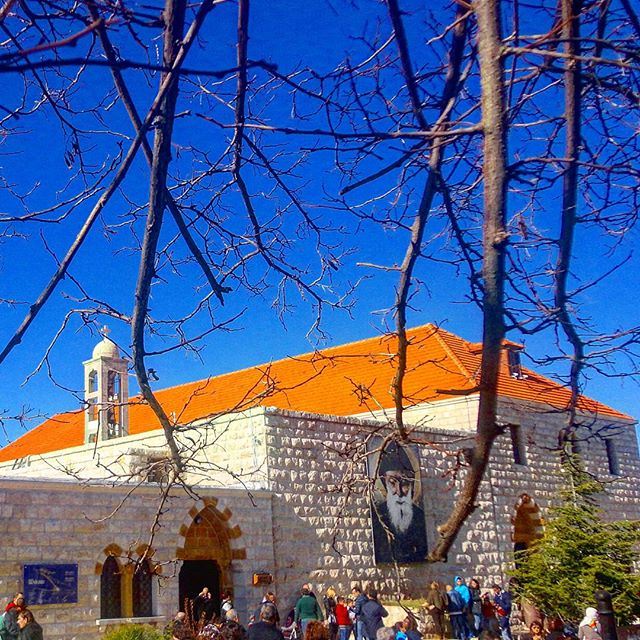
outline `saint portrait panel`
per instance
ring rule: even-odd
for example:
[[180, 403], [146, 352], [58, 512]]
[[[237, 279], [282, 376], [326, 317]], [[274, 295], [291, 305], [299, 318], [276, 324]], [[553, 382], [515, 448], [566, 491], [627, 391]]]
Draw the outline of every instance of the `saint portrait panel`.
[[392, 442], [387, 444], [382, 451], [383, 438], [374, 438], [369, 442], [367, 458], [367, 471], [370, 479], [374, 481], [370, 504], [375, 560], [376, 564], [395, 562], [404, 564], [424, 562], [427, 554], [427, 540], [420, 470], [417, 448]]

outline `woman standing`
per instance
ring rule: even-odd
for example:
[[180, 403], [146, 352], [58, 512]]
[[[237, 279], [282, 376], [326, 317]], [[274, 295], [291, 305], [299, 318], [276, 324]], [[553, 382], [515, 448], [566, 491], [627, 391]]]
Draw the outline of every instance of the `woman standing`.
[[529, 626], [531, 640], [545, 640], [542, 623], [535, 619]]
[[491, 600], [489, 593], [486, 593], [481, 596], [481, 604], [482, 626], [483, 630], [488, 630], [495, 631], [498, 625], [495, 610], [494, 604]]
[[326, 591], [323, 604], [324, 603], [326, 619], [328, 623], [328, 630], [329, 640], [336, 640], [338, 632], [338, 626], [335, 613], [336, 605], [336, 593], [333, 587], [329, 587]]
[[585, 612], [585, 616], [580, 623], [578, 630], [578, 640], [602, 640], [600, 633], [600, 629], [598, 621], [598, 613], [596, 609], [592, 607], [588, 607]]

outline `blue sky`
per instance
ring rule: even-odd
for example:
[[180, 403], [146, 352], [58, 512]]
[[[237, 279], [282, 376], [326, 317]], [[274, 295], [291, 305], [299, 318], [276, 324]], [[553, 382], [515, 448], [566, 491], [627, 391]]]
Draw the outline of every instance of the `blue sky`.
[[[317, 346], [347, 342], [371, 336], [392, 325], [395, 273], [361, 266], [362, 262], [390, 265], [400, 262], [407, 237], [403, 229], [357, 222], [348, 212], [336, 208], [333, 196], [341, 184], [331, 152], [315, 152], [290, 181], [299, 188], [315, 217], [336, 229], [327, 235], [337, 251], [347, 250], [342, 269], [333, 275], [333, 284], [339, 293], [359, 281], [348, 311], [326, 309], [321, 334], [309, 331], [315, 317], [309, 299], [289, 291], [291, 307], [283, 322], [272, 308], [275, 280], [269, 275], [266, 289], [260, 293], [234, 288], [224, 309], [214, 308], [215, 323], [240, 314], [230, 331], [216, 331], [199, 345], [199, 354], [176, 351], [148, 362], [159, 374], [161, 388], [312, 350]], [[346, 58], [356, 62], [366, 57], [368, 48], [355, 36], [364, 33], [383, 42], [390, 34], [382, 3], [347, 3], [253, 3], [249, 57], [275, 63], [282, 72], [311, 67], [324, 74]], [[34, 416], [78, 407], [83, 363], [99, 338], [74, 315], [51, 353], [51, 379], [45, 368], [25, 383], [26, 376], [34, 370], [69, 310], [83, 307], [80, 291], [71, 279], [64, 280], [23, 341], [0, 368], [0, 411], [11, 417], [29, 408]], [[105, 211], [73, 265], [70, 273], [94, 296], [130, 314], [137, 271], [137, 252], [129, 229], [141, 230], [140, 219], [128, 225], [134, 205], [145, 206], [148, 171], [144, 162], [137, 159], [121, 191]], [[13, 125], [0, 147], [0, 172], [25, 198], [27, 209], [49, 207], [81, 182], [63, 160], [71, 138], [47, 108]], [[95, 195], [73, 211], [63, 223], [10, 226], [22, 235], [3, 238], [0, 247], [0, 298], [18, 301], [16, 305], [0, 305], [0, 337], [4, 345], [56, 266], [49, 250], [60, 256], [73, 239]], [[617, 258], [608, 252], [615, 238], [579, 231], [576, 258], [583, 281], [596, 277], [627, 254], [630, 261], [604, 284], [584, 292], [582, 315], [609, 332], [637, 322], [637, 229], [631, 229]], [[409, 314], [410, 326], [434, 322], [474, 342], [481, 338], [480, 312], [467, 298], [468, 284], [464, 273], [433, 260], [420, 267], [421, 286]], [[202, 156], [191, 152], [195, 143], [214, 156], [230, 138], [195, 115], [214, 113], [232, 123], [230, 109], [213, 105], [197, 88], [200, 83], [230, 100], [235, 85], [229, 80], [220, 85], [206, 78], [185, 80], [178, 112], [191, 111], [175, 123], [173, 177], [187, 177], [204, 166]], [[215, 9], [187, 66], [197, 68], [224, 68], [234, 66], [235, 8], [230, 2]], [[152, 310], [153, 317], [170, 319], [189, 312], [202, 294], [203, 278], [192, 265], [178, 264], [167, 270], [167, 282], [154, 287]], [[109, 96], [102, 133], [81, 136], [87, 158], [96, 165], [112, 161], [132, 131], [123, 108]], [[403, 5], [412, 16], [406, 23], [418, 66], [443, 56], [444, 45], [423, 46], [434, 19], [449, 20], [452, 9], [446, 2], [432, 12], [432, 3], [415, 1]], [[585, 393], [640, 418], [637, 379], [589, 372]], [[72, 98], [83, 107], [100, 103], [111, 84], [106, 69], [91, 69], [82, 76]], [[291, 94], [281, 89], [256, 101], [268, 122], [293, 126]], [[301, 268], [314, 269], [315, 256], [308, 238], [297, 237], [297, 223], [287, 216], [280, 230], [291, 242], [291, 259]], [[247, 171], [262, 216], [268, 217], [282, 202], [263, 173]], [[557, 353], [555, 335], [549, 331], [533, 336], [509, 335], [523, 344], [534, 359]], [[125, 74], [141, 112], [147, 109], [158, 81], [131, 70]], [[559, 200], [553, 191], [538, 201], [538, 216], [553, 229]], [[114, 26], [113, 35], [124, 51], [139, 60], [143, 55], [122, 27]], [[400, 142], [380, 148], [389, 156], [365, 158], [360, 168], [365, 172], [407, 147]], [[127, 350], [130, 342], [128, 326], [108, 320], [114, 339]], [[17, 215], [22, 205], [3, 189], [0, 193], [0, 212]], [[278, 142], [289, 157], [300, 155], [312, 142]], [[236, 223], [231, 214], [241, 209], [240, 199], [231, 193], [225, 201], [232, 228]], [[10, 95], [20, 88], [19, 78], [5, 72], [0, 79]], [[421, 183], [419, 174], [405, 199], [411, 213]], [[624, 356], [613, 354], [608, 374], [628, 368]], [[100, 128], [90, 115], [79, 115], [76, 120], [88, 129]], [[14, 421], [5, 421], [9, 439], [24, 428]], [[365, 203], [375, 190], [355, 194], [352, 203]], [[150, 338], [155, 348], [174, 343], [172, 338]], [[162, 239], [168, 243], [175, 235], [175, 228], [168, 222]], [[521, 195], [511, 194], [510, 215], [521, 205]], [[400, 81], [387, 76], [385, 90], [394, 93]], [[202, 319], [188, 325], [195, 335], [207, 324]], [[435, 257], [447, 254], [444, 242], [437, 239]], [[382, 212], [389, 202], [360, 209]], [[394, 174], [378, 188], [383, 191], [397, 179]], [[255, 266], [250, 276], [258, 282], [262, 267]], [[194, 205], [205, 202], [205, 191], [193, 198]], [[440, 223], [434, 221], [429, 233], [437, 237]], [[551, 367], [559, 374], [567, 373], [563, 363]], [[256, 71], [254, 84], [265, 79]]]

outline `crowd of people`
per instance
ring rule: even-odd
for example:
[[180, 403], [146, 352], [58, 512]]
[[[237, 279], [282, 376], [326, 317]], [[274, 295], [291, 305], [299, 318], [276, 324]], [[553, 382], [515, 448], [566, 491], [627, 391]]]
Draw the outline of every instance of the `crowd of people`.
[[[219, 615], [214, 615], [211, 606], [211, 596], [206, 588], [193, 602], [194, 619], [190, 624], [186, 613], [178, 613], [173, 623], [173, 640], [421, 640], [423, 635], [418, 629], [416, 618], [410, 614], [391, 627], [384, 625], [389, 613], [379, 601], [377, 591], [371, 587], [364, 591], [356, 584], [348, 595], [338, 595], [332, 587], [328, 588], [320, 600], [308, 583], [303, 585], [294, 607], [281, 619], [275, 594], [270, 590], [266, 593], [245, 627], [241, 624], [230, 593], [223, 594]], [[467, 582], [457, 575], [452, 582], [444, 588], [437, 582], [432, 582], [426, 598], [425, 611], [428, 617], [426, 631], [442, 640], [451, 636], [458, 640], [513, 640], [510, 621], [512, 606], [512, 595], [499, 584], [493, 584], [490, 589], [482, 589], [479, 581], [474, 578]], [[568, 640], [569, 633], [558, 620], [547, 621], [547, 629], [540, 620], [534, 620], [529, 627], [530, 640]], [[579, 640], [601, 640], [596, 609], [588, 608], [576, 634]]]
[[445, 637], [445, 619], [449, 619], [454, 637], [458, 640], [468, 640], [479, 637], [485, 631], [498, 635], [504, 640], [512, 640], [510, 620], [512, 606], [511, 595], [498, 584], [494, 584], [490, 591], [482, 591], [479, 580], [472, 578], [468, 584], [460, 576], [456, 576], [452, 584], [447, 585], [444, 592], [438, 582], [432, 582], [427, 597], [427, 611], [432, 621], [435, 635], [442, 639]]
[[27, 608], [23, 593], [18, 592], [6, 606], [4, 611], [0, 617], [0, 636], [1, 640], [43, 640], [43, 633], [42, 628], [35, 619], [31, 610]]
[[[206, 586], [195, 599], [187, 604], [187, 611], [177, 613], [168, 630], [173, 640], [423, 640], [415, 616], [408, 615], [391, 627], [385, 626], [384, 620], [389, 614], [379, 601], [377, 591], [371, 587], [364, 591], [356, 584], [348, 595], [338, 595], [332, 587], [326, 590], [321, 603], [309, 584], [304, 584], [294, 607], [281, 619], [275, 592], [267, 591], [245, 627], [241, 623], [230, 593], [223, 593], [219, 611], [215, 612], [215, 602]], [[452, 583], [443, 589], [439, 583], [432, 582], [426, 598], [425, 609], [431, 623], [429, 631], [442, 640], [452, 635], [458, 640], [513, 640], [510, 624], [512, 601], [510, 593], [497, 584], [484, 592], [476, 578], [467, 583], [457, 575]], [[0, 640], [43, 640], [43, 631], [25, 602], [24, 595], [19, 592], [10, 600], [0, 618]], [[540, 620], [534, 620], [529, 627], [530, 640], [570, 640], [564, 625], [557, 620], [547, 621], [547, 630]], [[602, 640], [597, 610], [589, 606], [573, 640]], [[452, 634], [447, 629], [448, 620]]]

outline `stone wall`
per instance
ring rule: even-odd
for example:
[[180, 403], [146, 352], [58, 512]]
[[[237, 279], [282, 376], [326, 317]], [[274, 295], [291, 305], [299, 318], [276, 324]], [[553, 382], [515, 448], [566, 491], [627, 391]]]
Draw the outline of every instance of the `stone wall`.
[[[213, 504], [225, 516], [232, 545], [230, 570], [235, 604], [245, 622], [262, 597], [262, 588], [250, 586], [253, 571], [273, 572], [283, 615], [294, 603], [301, 583], [311, 581], [317, 594], [331, 585], [344, 594], [354, 582], [373, 583], [384, 593], [391, 594], [396, 582], [392, 565], [374, 565], [364, 463], [353, 463], [353, 451], [368, 436], [385, 428], [381, 422], [306, 414], [261, 408], [199, 426], [181, 436], [186, 444], [195, 435], [203, 445], [196, 458], [199, 468], [187, 478], [197, 484], [201, 502], [177, 492], [170, 499], [155, 541], [153, 561], [161, 563], [164, 579], [158, 582], [156, 613], [164, 618], [172, 615], [177, 606], [178, 579], [173, 576], [191, 521], [205, 504]], [[110, 521], [97, 522], [119, 504], [126, 488], [105, 483], [84, 485], [64, 474], [66, 468], [90, 478], [109, 474], [105, 469], [118, 468], [127, 474], [165, 450], [161, 434], [155, 431], [98, 444], [99, 466], [91, 445], [31, 459], [21, 469], [5, 464], [0, 471], [23, 479], [0, 480], [0, 531], [4, 539], [0, 552], [0, 595], [7, 598], [21, 586], [21, 565], [26, 562], [79, 562], [81, 575], [80, 604], [69, 607], [39, 607], [35, 615], [44, 622], [46, 638], [71, 637], [86, 640], [96, 635], [99, 612], [99, 578], [96, 569], [109, 545], [117, 544], [125, 552], [147, 542], [160, 485], [144, 484]], [[478, 508], [465, 525], [445, 564], [400, 566], [399, 575], [402, 591], [409, 596], [421, 596], [432, 579], [449, 582], [454, 575], [478, 576], [484, 585], [503, 579], [512, 557], [514, 520], [521, 495], [529, 495], [544, 518], [561, 485], [559, 456], [553, 451], [563, 416], [539, 406], [503, 402], [500, 406], [500, 421], [520, 425], [525, 464], [515, 464], [510, 432], [499, 437], [478, 500]], [[428, 541], [433, 546], [437, 525], [445, 519], [463, 478], [459, 451], [473, 443], [470, 425], [475, 409], [474, 402], [454, 400], [430, 416], [414, 414], [419, 425], [415, 432], [423, 441], [420, 458]], [[603, 431], [615, 435], [621, 475], [609, 477], [605, 450], [601, 440], [584, 441], [582, 449], [590, 469], [611, 480], [602, 501], [611, 518], [640, 518], [640, 469], [633, 425], [610, 426], [603, 421], [585, 423], [584, 434]]]
[[[381, 592], [391, 593], [395, 583], [393, 566], [374, 564], [364, 463], [353, 464], [354, 444], [380, 428], [380, 423], [268, 410], [266, 418], [270, 489], [274, 492], [274, 540], [278, 593], [286, 608], [294, 602], [300, 585], [309, 579], [318, 593], [332, 585], [341, 593], [347, 593], [354, 582], [374, 583]], [[481, 488], [476, 511], [465, 525], [445, 564], [401, 566], [399, 575], [402, 592], [411, 597], [422, 595], [433, 578], [449, 583], [454, 575], [477, 576], [484, 585], [507, 579], [506, 572], [512, 560], [514, 521], [520, 498], [524, 493], [530, 496], [543, 518], [557, 496], [562, 483], [559, 454], [553, 451], [563, 416], [540, 407], [501, 403], [501, 421], [520, 425], [526, 464], [515, 464], [511, 436], [508, 431], [499, 437], [493, 451], [491, 465]], [[416, 433], [436, 447], [422, 446], [421, 463], [428, 540], [431, 546], [437, 537], [436, 526], [444, 520], [461, 484], [463, 472], [455, 473], [457, 457], [448, 454], [473, 444], [468, 430], [438, 429], [430, 422]], [[610, 517], [640, 518], [640, 496], [638, 486], [640, 469], [633, 425], [618, 425], [616, 439], [622, 473], [608, 487], [601, 500]], [[591, 468], [606, 475], [606, 456], [602, 442], [589, 442], [584, 448]], [[448, 424], [466, 421], [469, 403], [456, 403], [449, 407]]]
[[[135, 559], [149, 541], [150, 531], [159, 497], [158, 487], [141, 487], [119, 506], [128, 488], [103, 485], [84, 485], [68, 482], [10, 480], [0, 478], [0, 527], [3, 543], [0, 547], [0, 597], [6, 602], [22, 587], [22, 564], [27, 563], [78, 563], [79, 599], [77, 604], [32, 606], [34, 614], [43, 627], [47, 640], [87, 640], [95, 638], [112, 623], [100, 622], [100, 570], [108, 550], [114, 550], [120, 563], [129, 555]], [[235, 593], [235, 605], [245, 619], [253, 609], [258, 594], [251, 583], [253, 571], [274, 565], [272, 544], [265, 531], [271, 529], [271, 495], [265, 492], [252, 492], [251, 500], [245, 491], [218, 489], [202, 492], [200, 501], [175, 490], [164, 505], [161, 524], [151, 544], [151, 560], [161, 575], [154, 579], [154, 618], [149, 621], [163, 627], [178, 608], [178, 573], [180, 565], [176, 560], [185, 544], [184, 536], [195, 515], [211, 501], [228, 516], [228, 526], [240, 534], [233, 540], [231, 578]]]
[[[222, 486], [233, 486], [260, 489], [266, 487], [266, 447], [264, 437], [264, 420], [262, 407], [206, 421], [201, 420], [175, 434], [184, 455], [192, 457], [193, 473], [187, 478], [190, 483], [209, 485], [217, 482]], [[0, 475], [8, 475], [12, 477], [90, 480], [119, 478], [136, 480], [140, 478], [138, 470], [146, 468], [148, 462], [169, 455], [163, 432], [157, 429], [140, 433], [138, 424], [137, 433], [125, 437], [84, 445], [42, 455], [34, 455], [19, 461], [0, 463]]]

